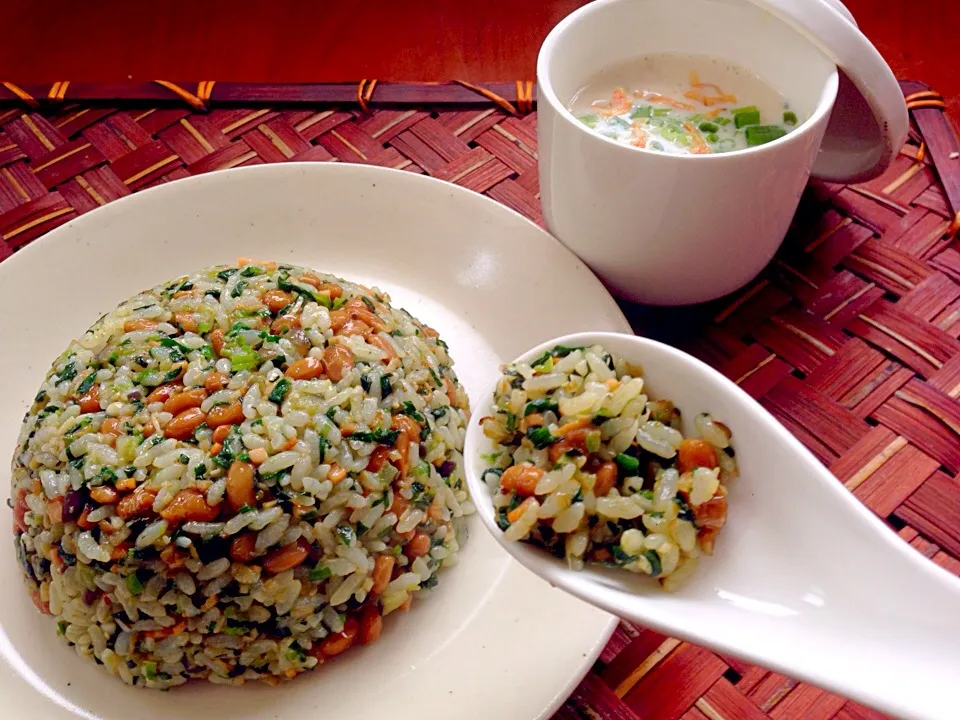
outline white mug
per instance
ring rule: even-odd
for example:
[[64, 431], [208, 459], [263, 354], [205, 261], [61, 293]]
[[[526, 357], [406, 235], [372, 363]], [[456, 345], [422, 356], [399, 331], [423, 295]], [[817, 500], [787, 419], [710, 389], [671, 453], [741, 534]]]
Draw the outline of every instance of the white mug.
[[[817, 156], [837, 94], [838, 76], [835, 65], [798, 32], [753, 4], [739, 0], [596, 0], [564, 19], [546, 38], [538, 58], [538, 140], [541, 199], [549, 230], [592, 268], [614, 294], [632, 301], [658, 305], [684, 305], [715, 299], [745, 285], [770, 261], [786, 233]], [[750, 70], [781, 93], [806, 121], [786, 136], [765, 145], [722, 154], [679, 155], [639, 149], [593, 133], [567, 110], [567, 104], [596, 74], [620, 64], [660, 52], [715, 56]]]

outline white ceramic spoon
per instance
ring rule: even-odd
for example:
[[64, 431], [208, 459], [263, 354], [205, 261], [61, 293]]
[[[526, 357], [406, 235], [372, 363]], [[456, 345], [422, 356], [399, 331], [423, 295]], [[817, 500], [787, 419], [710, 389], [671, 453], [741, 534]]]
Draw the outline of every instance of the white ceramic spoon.
[[955, 697], [960, 676], [960, 581], [913, 550], [852, 496], [779, 422], [730, 380], [698, 360], [669, 346], [633, 336], [605, 333], [581, 333], [547, 342], [520, 357], [529, 361], [555, 345], [584, 346], [599, 344], [643, 368], [648, 395], [671, 400], [683, 411], [686, 433], [695, 414], [707, 411], [730, 427], [741, 476], [730, 484], [728, 523], [718, 536], [715, 556], [702, 559], [697, 574], [675, 593], [666, 593], [653, 581], [625, 571], [588, 565], [583, 571], [570, 571], [564, 561], [528, 544], [506, 542], [495, 522], [490, 490], [480, 477], [486, 465], [480, 456], [491, 448], [478, 423], [490, 406], [492, 392], [478, 401], [466, 437], [466, 469], [470, 489], [485, 526], [518, 561], [553, 585], [621, 617], [811, 683], [902, 718], [955, 720], [960, 714]]

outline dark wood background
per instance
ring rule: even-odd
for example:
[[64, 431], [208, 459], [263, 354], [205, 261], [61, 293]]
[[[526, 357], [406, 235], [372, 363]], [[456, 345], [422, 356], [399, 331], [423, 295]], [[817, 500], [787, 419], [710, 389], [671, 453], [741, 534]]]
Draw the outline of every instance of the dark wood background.
[[[533, 78], [536, 54], [543, 37], [557, 21], [587, 0], [160, 0], [103, 0], [82, 3], [75, 0], [2, 0], [0, 18], [5, 30], [0, 49], [0, 77], [14, 81], [80, 81], [153, 80], [343, 81], [365, 79], [495, 81]], [[848, 7], [900, 77], [924, 81], [948, 97], [954, 111], [960, 109], [960, 77], [956, 36], [960, 25], [960, 4], [954, 0], [847, 0]]]

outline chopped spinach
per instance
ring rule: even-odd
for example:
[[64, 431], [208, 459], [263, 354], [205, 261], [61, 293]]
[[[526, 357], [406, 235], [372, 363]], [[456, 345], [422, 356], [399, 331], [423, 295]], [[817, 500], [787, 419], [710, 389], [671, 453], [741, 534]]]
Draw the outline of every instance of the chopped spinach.
[[411, 401], [404, 401], [402, 409], [395, 411], [399, 414], [407, 415], [422, 425], [427, 422], [425, 417], [421, 413], [417, 411], [415, 407]]
[[639, 557], [635, 555], [628, 555], [619, 544], [612, 546], [612, 554], [617, 565], [622, 567], [636, 560]]
[[677, 496], [673, 499], [678, 508], [678, 518], [685, 521], [694, 522], [695, 518], [693, 513], [688, 503], [681, 496]]
[[167, 348], [176, 349], [185, 354], [189, 353], [191, 349], [169, 337], [163, 337], [160, 341], [161, 346]]
[[543, 449], [560, 440], [559, 438], [553, 435], [547, 427], [539, 426], [529, 428], [526, 433], [526, 437], [531, 441], [536, 449]]
[[284, 377], [278, 381], [268, 396], [269, 401], [278, 404], [282, 403], [286, 395], [292, 387], [292, 382], [288, 379]]
[[502, 468], [487, 468], [484, 472], [481, 478], [485, 483], [487, 474], [492, 474], [498, 478], [502, 476], [504, 469]]
[[338, 525], [336, 528], [336, 533], [340, 541], [345, 545], [350, 546], [356, 539], [356, 533], [352, 527], [344, 525]]
[[219, 279], [225, 282], [231, 277], [239, 271], [235, 268], [229, 268], [218, 273], [217, 276]]
[[76, 424], [66, 431], [65, 436], [70, 436], [76, 433], [80, 430], [90, 425], [92, 421], [92, 419], [88, 417], [85, 417]]
[[436, 574], [432, 574], [428, 579], [421, 582], [419, 587], [422, 589], [430, 589], [434, 587], [438, 584], [438, 578]]
[[390, 380], [390, 374], [385, 374], [380, 377], [380, 383], [381, 397], [384, 398], [388, 397], [393, 391], [393, 389]]
[[652, 567], [652, 576], [659, 576], [662, 570], [662, 565], [660, 557], [656, 551], [651, 549], [644, 552], [644, 556], [650, 563]]
[[535, 413], [543, 413], [549, 411], [556, 413], [559, 413], [559, 406], [548, 397], [544, 397], [527, 403], [524, 410], [524, 417], [528, 416]]
[[552, 358], [560, 358], [565, 357], [575, 351], [585, 349], [582, 347], [570, 347], [558, 345], [547, 351], [530, 365], [535, 368], [546, 363]]
[[166, 383], [171, 382], [177, 379], [180, 375], [183, 369], [181, 366], [177, 366], [168, 371], [164, 376], [162, 383]]
[[250, 327], [241, 321], [236, 321], [227, 333], [226, 337], [230, 338], [234, 338], [243, 332], [251, 329]]
[[213, 462], [221, 468], [229, 468], [233, 461], [244, 452], [244, 449], [241, 434], [235, 425], [227, 437], [223, 442], [221, 450], [217, 455], [212, 458]]
[[91, 482], [90, 485], [98, 485], [109, 482], [111, 483], [116, 481], [118, 477], [114, 471], [107, 467], [103, 467]]
[[69, 362], [58, 374], [58, 382], [62, 382], [69, 381], [75, 378], [77, 374], [77, 370], [75, 362]]
[[379, 428], [371, 432], [357, 432], [349, 436], [349, 439], [361, 442], [374, 442], [390, 446], [395, 444], [400, 434], [400, 430], [384, 430]]
[[76, 391], [77, 395], [82, 395], [89, 391], [95, 383], [97, 371], [91, 371], [81, 382]]

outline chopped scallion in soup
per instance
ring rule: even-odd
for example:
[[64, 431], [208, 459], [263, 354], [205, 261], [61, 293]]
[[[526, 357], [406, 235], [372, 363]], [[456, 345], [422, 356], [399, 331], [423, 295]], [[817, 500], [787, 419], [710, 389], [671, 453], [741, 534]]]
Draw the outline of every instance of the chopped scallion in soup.
[[597, 76], [575, 95], [568, 108], [580, 121], [597, 133], [622, 143], [649, 150], [677, 154], [705, 154], [729, 152], [762, 145], [783, 137], [801, 124], [800, 118], [777, 91], [743, 68], [709, 57], [662, 54], [647, 57], [612, 69]]

